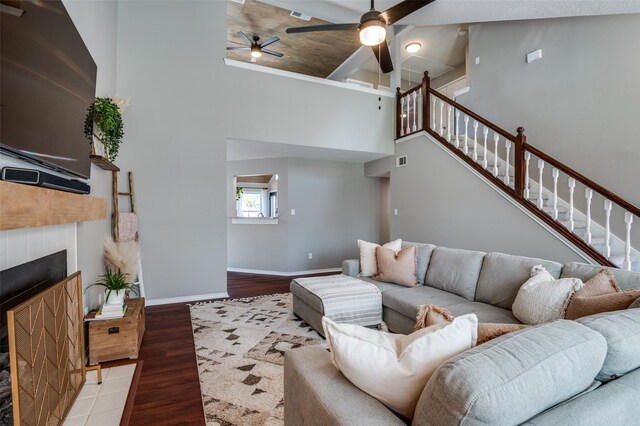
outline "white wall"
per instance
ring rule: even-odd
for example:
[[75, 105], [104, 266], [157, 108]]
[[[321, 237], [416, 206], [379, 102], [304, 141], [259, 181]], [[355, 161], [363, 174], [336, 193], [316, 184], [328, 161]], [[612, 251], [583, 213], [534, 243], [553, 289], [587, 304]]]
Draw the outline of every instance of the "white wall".
[[[104, 236], [110, 234], [111, 224], [110, 202], [108, 202], [107, 219], [101, 221], [4, 231], [0, 232], [0, 269], [6, 269], [64, 249], [68, 249], [68, 273], [82, 270], [84, 287], [95, 281], [98, 275], [103, 272], [102, 243]], [[117, 1], [87, 1], [65, 0], [63, 2], [98, 67], [96, 86], [96, 96], [110, 96], [115, 94], [116, 83]], [[87, 180], [91, 187], [91, 195], [111, 200], [111, 174], [91, 165], [91, 179]], [[3, 157], [1, 163], [33, 168], [31, 164]], [[97, 304], [97, 298], [92, 294], [85, 294], [85, 305]]]
[[385, 153], [393, 152], [393, 98], [382, 98], [381, 105], [376, 95], [227, 66], [223, 62], [226, 38], [226, 2], [121, 2], [118, 9], [118, 92], [133, 99], [125, 115], [127, 129], [119, 163], [126, 170], [133, 170], [135, 175], [146, 292], [149, 299], [225, 292], [226, 288], [227, 207], [223, 200], [226, 193], [226, 139], [231, 138]]

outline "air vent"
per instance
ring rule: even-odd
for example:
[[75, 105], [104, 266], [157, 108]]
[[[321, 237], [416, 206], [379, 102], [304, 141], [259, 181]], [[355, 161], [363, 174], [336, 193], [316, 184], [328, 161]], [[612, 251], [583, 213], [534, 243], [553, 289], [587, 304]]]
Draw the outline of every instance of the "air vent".
[[407, 165], [407, 157], [405, 154], [404, 156], [396, 157], [396, 166], [398, 167], [402, 167]]
[[244, 4], [245, 2], [245, 0], [230, 0], [232, 1], [240, 4]]
[[290, 16], [295, 17], [301, 19], [305, 21], [310, 21], [311, 17], [311, 16], [306, 15], [296, 11], [292, 11], [290, 15]]

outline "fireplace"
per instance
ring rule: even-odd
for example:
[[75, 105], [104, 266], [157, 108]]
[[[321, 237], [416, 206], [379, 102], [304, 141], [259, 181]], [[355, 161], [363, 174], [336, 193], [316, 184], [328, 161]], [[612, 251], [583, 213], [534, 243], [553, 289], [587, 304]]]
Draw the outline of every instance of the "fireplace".
[[32, 298], [38, 294], [46, 290], [67, 277], [67, 252], [64, 250], [0, 272], [0, 425], [13, 425], [13, 408], [11, 390], [7, 311]]

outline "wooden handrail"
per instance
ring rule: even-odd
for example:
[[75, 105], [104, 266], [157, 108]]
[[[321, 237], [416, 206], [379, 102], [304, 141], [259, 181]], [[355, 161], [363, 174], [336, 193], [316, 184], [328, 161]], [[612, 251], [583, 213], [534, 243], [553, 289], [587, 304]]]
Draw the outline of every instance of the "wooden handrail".
[[600, 185], [571, 168], [536, 148], [528, 144], [524, 144], [524, 149], [549, 164], [575, 179], [591, 189], [599, 193], [616, 204], [617, 204], [636, 216], [640, 217], [640, 209], [616, 194]]
[[451, 99], [431, 88], [427, 90], [433, 95], [441, 99], [452, 106], [461, 111], [470, 117], [479, 122], [490, 128], [512, 142], [515, 142], [515, 136], [488, 120], [478, 115], [455, 101]]
[[[515, 135], [510, 133], [451, 99], [431, 88], [429, 74], [425, 72], [421, 85], [416, 86], [401, 94], [399, 87], [396, 93], [396, 137], [399, 138], [425, 131], [503, 191], [513, 196], [517, 202], [558, 232], [564, 237], [601, 264], [609, 266], [616, 266], [605, 256], [585, 241], [525, 197], [527, 186], [525, 156], [527, 152], [533, 155], [611, 201], [623, 208], [630, 214], [640, 217], [640, 209], [616, 194], [593, 181], [575, 170], [527, 143], [524, 128], [519, 127]], [[429, 94], [439, 98], [446, 103], [510, 141], [514, 143], [514, 184], [513, 188], [467, 155], [456, 146], [439, 134], [435, 129], [431, 129], [431, 106]], [[402, 114], [401, 99], [419, 90], [422, 94], [422, 121], [418, 130], [403, 134], [401, 114]], [[629, 252], [629, 241], [627, 236], [627, 263]]]

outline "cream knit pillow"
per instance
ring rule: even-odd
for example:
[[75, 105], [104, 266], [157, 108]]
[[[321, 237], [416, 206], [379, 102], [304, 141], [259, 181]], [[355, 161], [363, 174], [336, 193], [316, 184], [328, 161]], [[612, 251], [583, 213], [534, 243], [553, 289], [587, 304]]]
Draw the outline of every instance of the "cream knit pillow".
[[580, 279], [574, 278], [555, 279], [542, 265], [536, 265], [531, 270], [531, 278], [523, 284], [518, 292], [512, 307], [512, 313], [520, 322], [530, 325], [540, 324], [564, 318], [566, 309], [573, 294], [585, 285]]
[[[381, 245], [374, 243], [368, 242], [361, 240], [357, 241], [360, 252], [360, 270], [359, 277], [371, 277], [377, 275], [378, 273], [376, 254], [376, 249]], [[387, 243], [382, 246], [391, 250], [397, 255], [401, 249], [402, 243], [401, 238]]]
[[468, 314], [456, 318], [449, 324], [434, 325], [417, 331], [409, 335], [391, 334], [351, 324], [338, 324], [325, 317], [321, 320], [331, 353], [331, 361], [342, 374], [356, 386], [380, 401], [394, 411], [407, 418], [412, 418], [419, 398], [426, 384], [437, 368], [450, 358], [475, 346], [477, 335], [477, 318], [475, 314]]

